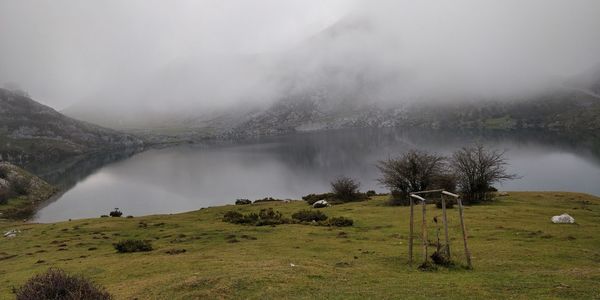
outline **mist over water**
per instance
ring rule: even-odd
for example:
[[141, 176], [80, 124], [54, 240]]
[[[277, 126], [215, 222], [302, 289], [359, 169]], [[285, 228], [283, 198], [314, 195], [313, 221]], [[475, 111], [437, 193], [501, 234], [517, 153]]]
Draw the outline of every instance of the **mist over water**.
[[380, 129], [332, 131], [266, 138], [247, 142], [206, 145], [189, 145], [172, 148], [151, 150], [97, 169], [63, 194], [60, 198], [41, 209], [34, 221], [47, 222], [88, 217], [98, 217], [118, 207], [127, 215], [140, 215], [182, 212], [215, 205], [232, 204], [239, 198], [258, 199], [266, 197], [298, 199], [307, 194], [329, 192], [329, 181], [341, 175], [357, 178], [362, 184], [361, 190], [385, 191], [376, 181], [379, 174], [374, 164], [379, 160], [400, 154], [408, 149], [417, 148], [448, 155], [458, 148], [473, 142], [481, 142], [490, 147], [506, 150], [510, 171], [523, 177], [497, 187], [502, 190], [574, 191], [600, 195], [600, 189], [597, 180], [600, 176], [600, 151], [573, 141], [537, 132], [507, 133], [458, 132]]

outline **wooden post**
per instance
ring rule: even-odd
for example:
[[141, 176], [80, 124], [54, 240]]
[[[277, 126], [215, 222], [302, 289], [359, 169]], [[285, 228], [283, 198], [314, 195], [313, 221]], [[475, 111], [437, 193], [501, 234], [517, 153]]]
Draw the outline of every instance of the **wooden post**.
[[446, 204], [444, 195], [442, 193], [441, 198], [443, 214], [443, 220], [445, 233], [446, 253], [449, 260], [451, 256], [450, 251], [449, 237], [448, 230], [448, 225], [446, 208]]
[[460, 198], [457, 198], [457, 202], [459, 207], [459, 212], [462, 231], [464, 246], [467, 263], [469, 268], [472, 269], [471, 255], [467, 245], [467, 236], [466, 227], [464, 222], [463, 207], [462, 202]]
[[427, 245], [428, 241], [427, 237], [426, 218], [426, 201], [422, 201], [422, 235], [423, 255], [423, 261], [427, 263], [427, 255], [428, 257], [427, 249]]
[[414, 217], [414, 203], [412, 197], [409, 196], [410, 202], [410, 210], [409, 239], [409, 263], [412, 267], [413, 259], [413, 243], [414, 227], [413, 223]]

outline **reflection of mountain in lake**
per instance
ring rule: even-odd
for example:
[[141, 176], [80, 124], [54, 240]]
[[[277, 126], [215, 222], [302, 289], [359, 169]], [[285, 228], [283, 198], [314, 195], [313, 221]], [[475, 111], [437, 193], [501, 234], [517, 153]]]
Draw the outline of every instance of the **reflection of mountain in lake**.
[[349, 129], [274, 137], [269, 137], [255, 140], [261, 143], [277, 142], [277, 146], [268, 148], [276, 155], [286, 156], [285, 162], [292, 163], [294, 168], [312, 168], [316, 166], [324, 167], [341, 168], [348, 164], [361, 164], [361, 160], [370, 155], [381, 156], [394, 156], [412, 148], [418, 148], [446, 155], [450, 155], [453, 150], [469, 144], [480, 142], [492, 146], [500, 147], [524, 145], [557, 149], [584, 157], [592, 162], [600, 165], [600, 137], [589, 134], [582, 134], [578, 135], [536, 130], [507, 131], [499, 130], [434, 130], [412, 129], [407, 130], [389, 129]]
[[101, 152], [77, 156], [58, 161], [54, 161], [36, 162], [25, 165], [24, 168], [63, 190], [67, 190], [99, 169], [111, 163], [126, 159], [139, 152], [139, 150], [133, 149], [127, 149], [122, 151], [110, 152]]

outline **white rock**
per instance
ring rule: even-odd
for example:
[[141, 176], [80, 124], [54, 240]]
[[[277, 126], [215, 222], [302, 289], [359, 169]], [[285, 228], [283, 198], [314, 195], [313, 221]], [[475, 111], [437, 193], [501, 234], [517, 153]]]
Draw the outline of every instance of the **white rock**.
[[554, 223], [563, 223], [570, 224], [575, 223], [575, 219], [569, 215], [565, 213], [561, 214], [563, 215], [557, 216], [553, 216], [550, 220]]
[[313, 203], [313, 208], [321, 208], [330, 206], [328, 202], [325, 200], [320, 200]]
[[16, 237], [17, 233], [21, 232], [17, 230], [10, 230], [4, 233], [4, 237], [8, 238], [12, 238]]
[[500, 192], [499, 191], [498, 196], [508, 196], [509, 195], [508, 192]]

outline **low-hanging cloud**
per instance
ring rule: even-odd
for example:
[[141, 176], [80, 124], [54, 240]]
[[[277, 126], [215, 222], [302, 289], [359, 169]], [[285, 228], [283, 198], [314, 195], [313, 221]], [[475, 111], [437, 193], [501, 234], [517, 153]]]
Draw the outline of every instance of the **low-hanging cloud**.
[[41, 101], [57, 108], [64, 108], [73, 105], [94, 106], [123, 111], [186, 112], [242, 104], [257, 105], [296, 95], [330, 98], [334, 102], [352, 98], [356, 101], [410, 101], [424, 99], [475, 97], [485, 98], [508, 97], [537, 91], [593, 66], [600, 61], [600, 2], [593, 0], [563, 1], [559, 0], [359, 1], [286, 1], [268, 0], [246, 1], [222, 0], [187, 1], [3, 1], [0, 5], [0, 83], [15, 83]]

